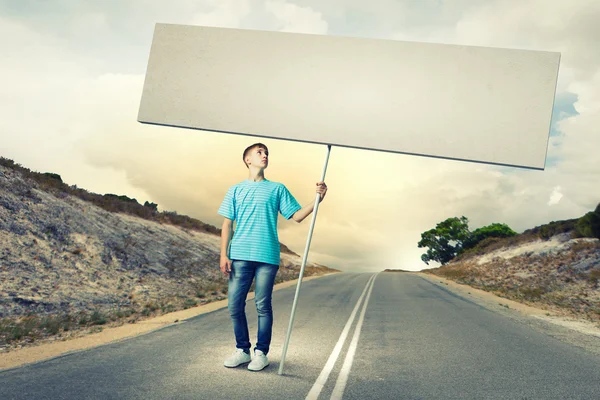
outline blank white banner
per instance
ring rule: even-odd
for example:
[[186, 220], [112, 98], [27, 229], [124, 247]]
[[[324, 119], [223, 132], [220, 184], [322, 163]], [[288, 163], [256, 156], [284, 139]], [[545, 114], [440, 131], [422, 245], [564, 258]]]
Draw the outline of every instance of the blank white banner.
[[493, 48], [223, 28], [165, 24], [156, 24], [138, 117], [138, 122], [305, 142], [538, 169], [544, 168], [561, 53]]

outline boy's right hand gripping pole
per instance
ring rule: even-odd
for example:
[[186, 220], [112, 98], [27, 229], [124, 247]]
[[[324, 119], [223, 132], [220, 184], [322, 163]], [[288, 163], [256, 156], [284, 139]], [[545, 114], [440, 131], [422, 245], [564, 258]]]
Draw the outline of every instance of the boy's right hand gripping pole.
[[[319, 204], [320, 194], [316, 193], [315, 201], [311, 223], [305, 249], [298, 281], [289, 323], [287, 333], [280, 364], [278, 374], [282, 375], [285, 359], [290, 338], [300, 289], [304, 272], [313, 232], [317, 214]], [[326, 157], [320, 181], [324, 183], [328, 162], [329, 156], [331, 149], [331, 145], [327, 145], [327, 150]]]

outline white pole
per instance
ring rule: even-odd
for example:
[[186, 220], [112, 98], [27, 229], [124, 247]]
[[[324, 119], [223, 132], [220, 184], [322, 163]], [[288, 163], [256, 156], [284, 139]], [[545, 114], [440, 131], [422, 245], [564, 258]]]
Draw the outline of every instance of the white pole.
[[[293, 324], [297, 302], [307, 259], [309, 249], [316, 219], [319, 203], [320, 194], [316, 193], [315, 201], [312, 218], [305, 249], [300, 272], [293, 304], [284, 347], [279, 368], [278, 374], [282, 376], [282, 373]], [[331, 145], [327, 145], [327, 150], [326, 157], [320, 181], [324, 182], [327, 168]]]

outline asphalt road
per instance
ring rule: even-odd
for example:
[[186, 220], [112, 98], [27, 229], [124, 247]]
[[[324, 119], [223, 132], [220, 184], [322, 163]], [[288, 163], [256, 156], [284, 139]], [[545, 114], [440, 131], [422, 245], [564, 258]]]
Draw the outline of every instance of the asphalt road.
[[[600, 356], [536, 331], [527, 325], [493, 312], [412, 274], [382, 272], [378, 274], [336, 274], [303, 283], [282, 376], [278, 370], [296, 286], [274, 292], [273, 300], [275, 320], [269, 367], [259, 372], [251, 372], [244, 366], [234, 369], [223, 368], [223, 361], [234, 349], [235, 343], [227, 309], [218, 310], [145, 335], [23, 367], [0, 372], [0, 399], [303, 399], [307, 398], [390, 399], [600, 399]], [[246, 307], [253, 341], [256, 333], [256, 312], [251, 299]]]

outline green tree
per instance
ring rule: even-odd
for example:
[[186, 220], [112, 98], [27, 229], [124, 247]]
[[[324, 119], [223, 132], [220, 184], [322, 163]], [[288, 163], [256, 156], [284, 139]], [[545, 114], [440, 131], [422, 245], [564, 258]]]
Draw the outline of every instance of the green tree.
[[421, 256], [422, 261], [429, 265], [429, 261], [436, 261], [444, 265], [455, 257], [462, 249], [464, 242], [469, 239], [471, 234], [468, 227], [468, 219], [464, 216], [460, 217], [451, 217], [437, 224], [435, 228], [427, 231], [421, 234], [421, 239], [418, 244], [419, 248], [428, 247], [427, 252]]
[[501, 223], [491, 223], [493, 224], [476, 229], [471, 233], [469, 238], [463, 243], [463, 247], [460, 251], [475, 247], [478, 243], [485, 239], [489, 237], [497, 237], [499, 238], [515, 236], [517, 233], [511, 229], [508, 225]]

